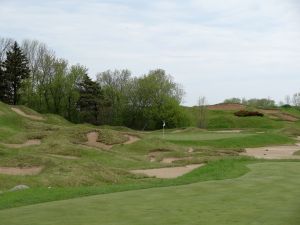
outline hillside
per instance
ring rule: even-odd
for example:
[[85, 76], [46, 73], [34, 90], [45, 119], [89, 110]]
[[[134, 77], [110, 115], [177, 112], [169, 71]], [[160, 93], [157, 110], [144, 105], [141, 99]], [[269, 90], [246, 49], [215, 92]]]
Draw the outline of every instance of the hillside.
[[[258, 128], [267, 129], [277, 129], [286, 127], [291, 125], [291, 121], [296, 124], [300, 124], [299, 120], [300, 118], [300, 111], [294, 108], [286, 109], [282, 108], [270, 109], [265, 109], [249, 108], [245, 106], [238, 104], [216, 104], [218, 105], [207, 106], [207, 129], [240, 129]], [[264, 117], [237, 117], [233, 114], [239, 110], [243, 110], [258, 111], [264, 114]], [[196, 106], [192, 107], [185, 107], [185, 109], [191, 119], [193, 126], [197, 126], [198, 111]]]
[[[95, 194], [150, 187], [175, 185], [191, 183], [201, 180], [209, 180], [218, 177], [236, 177], [246, 172], [245, 165], [254, 160], [239, 156], [246, 147], [257, 147], [269, 145], [291, 144], [296, 143], [292, 136], [297, 136], [298, 130], [298, 122], [287, 122], [267, 117], [261, 118], [237, 118], [231, 115], [231, 111], [210, 111], [209, 120], [209, 126], [213, 131], [194, 128], [166, 130], [164, 137], [161, 131], [141, 132], [122, 127], [99, 127], [87, 124], [73, 124], [58, 116], [49, 114], [43, 115], [23, 106], [10, 106], [0, 102], [0, 191], [2, 191], [0, 202], [0, 208], [4, 208], [35, 203]], [[197, 166], [195, 171], [200, 171], [197, 176], [182, 176], [175, 179], [162, 179], [135, 173], [136, 170], [156, 168], [181, 168], [188, 172], [189, 165]], [[9, 190], [18, 185], [27, 185], [29, 189], [18, 192], [10, 192]], [[252, 128], [238, 131], [227, 132], [224, 128]], [[222, 167], [223, 174], [216, 173]], [[291, 112], [295, 117], [297, 112]], [[239, 168], [236, 172], [233, 168]]]

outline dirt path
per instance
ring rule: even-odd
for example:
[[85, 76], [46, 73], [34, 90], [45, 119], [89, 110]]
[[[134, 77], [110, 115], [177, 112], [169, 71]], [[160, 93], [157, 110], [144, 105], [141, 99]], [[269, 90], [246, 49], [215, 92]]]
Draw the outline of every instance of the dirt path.
[[134, 170], [130, 171], [131, 173], [138, 174], [144, 174], [150, 177], [165, 178], [175, 178], [183, 175], [191, 171], [204, 165], [205, 164], [192, 164], [194, 165], [189, 165], [182, 167], [178, 167], [162, 168], [152, 169], [138, 170]]
[[11, 106], [11, 110], [12, 110], [18, 114], [24, 117], [35, 120], [39, 120], [40, 121], [45, 120], [43, 117], [35, 115], [31, 115], [27, 114], [18, 108], [12, 107]]
[[85, 144], [92, 147], [101, 148], [107, 150], [111, 149], [113, 146], [114, 145], [109, 145], [96, 141], [98, 140], [98, 136], [99, 136], [98, 132], [91, 132], [87, 134], [87, 138], [88, 140]]
[[300, 159], [300, 156], [294, 155], [293, 154], [298, 151], [300, 150], [300, 146], [294, 145], [296, 146], [275, 146], [269, 147], [249, 148], [245, 148], [246, 152], [241, 153], [241, 155], [252, 156], [256, 158], [271, 159]]
[[12, 148], [19, 148], [26, 147], [30, 146], [39, 145], [41, 144], [41, 140], [39, 139], [29, 139], [31, 140], [27, 140], [25, 143], [19, 144], [6, 144], [2, 143], [4, 146]]
[[28, 168], [10, 167], [0, 167], [0, 174], [13, 175], [36, 175], [40, 173], [42, 171], [43, 167], [32, 167]]

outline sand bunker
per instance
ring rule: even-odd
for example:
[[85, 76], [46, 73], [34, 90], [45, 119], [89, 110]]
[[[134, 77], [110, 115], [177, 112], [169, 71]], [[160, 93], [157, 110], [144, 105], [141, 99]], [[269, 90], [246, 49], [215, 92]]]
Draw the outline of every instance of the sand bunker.
[[136, 142], [140, 140], [141, 139], [136, 136], [125, 134], [124, 136], [128, 138], [128, 141], [127, 141], [122, 144], [131, 144]]
[[218, 131], [213, 131], [211, 132], [220, 133], [239, 133], [243, 131], [241, 130], [220, 130]]
[[275, 146], [269, 147], [249, 148], [245, 148], [246, 152], [241, 153], [241, 155], [252, 156], [257, 158], [270, 159], [300, 159], [300, 156], [294, 155], [293, 154], [298, 151], [300, 150], [300, 146], [296, 146], [298, 145], [294, 146]]
[[191, 157], [185, 157], [181, 158], [175, 157], [170, 157], [166, 158], [162, 158], [164, 159], [160, 162], [165, 163], [169, 164], [172, 163], [176, 161], [183, 160], [189, 160], [193, 158]]
[[28, 140], [24, 143], [20, 144], [5, 144], [3, 143], [4, 146], [12, 148], [19, 148], [26, 147], [30, 146], [39, 145], [41, 144], [41, 140], [39, 139], [30, 139], [32, 140]]
[[11, 107], [11, 111], [12, 110], [18, 114], [24, 117], [35, 120], [41, 120], [39, 121], [44, 120], [45, 120], [43, 117], [35, 115], [31, 115], [27, 114], [21, 110], [17, 108], [13, 107]]
[[111, 149], [113, 146], [114, 145], [109, 145], [96, 141], [98, 140], [98, 136], [99, 136], [98, 132], [91, 132], [87, 134], [87, 138], [88, 140], [85, 144], [92, 147], [101, 148], [107, 150]]
[[[99, 136], [98, 132], [91, 132], [87, 134], [87, 138], [88, 140], [85, 144], [92, 147], [101, 148], [107, 150], [111, 149], [114, 145], [110, 145], [102, 143], [97, 141]], [[125, 142], [122, 144], [131, 144], [140, 140], [141, 139], [137, 137], [132, 135], [127, 134], [123, 135], [129, 139]]]
[[142, 174], [146, 175], [150, 177], [163, 178], [175, 178], [183, 175], [191, 171], [204, 165], [205, 164], [195, 164], [191, 165], [188, 165], [183, 167], [179, 167], [161, 168], [154, 169], [136, 170], [129, 171], [135, 174]]
[[42, 171], [43, 167], [33, 167], [27, 168], [11, 167], [0, 167], [0, 174], [13, 175], [36, 175], [40, 173]]

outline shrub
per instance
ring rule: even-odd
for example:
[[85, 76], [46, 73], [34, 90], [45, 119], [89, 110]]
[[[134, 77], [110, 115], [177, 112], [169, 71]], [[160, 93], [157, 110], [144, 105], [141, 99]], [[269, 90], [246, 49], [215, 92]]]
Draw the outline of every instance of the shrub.
[[281, 107], [287, 109], [292, 108], [292, 106], [288, 104], [284, 104], [286, 105], [282, 105]]
[[264, 114], [257, 111], [251, 111], [241, 110], [239, 111], [234, 113], [235, 116], [242, 117], [247, 117], [254, 116], [263, 117], [264, 115]]

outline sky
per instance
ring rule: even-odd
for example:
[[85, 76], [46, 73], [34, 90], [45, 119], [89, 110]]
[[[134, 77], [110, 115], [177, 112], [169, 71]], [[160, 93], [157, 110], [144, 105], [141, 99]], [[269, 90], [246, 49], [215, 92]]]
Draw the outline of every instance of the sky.
[[25, 39], [34, 39], [45, 43], [56, 52], [57, 57], [66, 58], [72, 64], [79, 63], [89, 68], [89, 75], [95, 79], [96, 73], [111, 69], [129, 69], [134, 76], [140, 76], [153, 69], [161, 68], [174, 77], [174, 81], [181, 84], [186, 92], [183, 105], [195, 105], [199, 96], [205, 96], [209, 104], [215, 104], [232, 97], [259, 98], [269, 98], [279, 101], [284, 99], [286, 95], [291, 95], [300, 91], [300, 0], [150, 0], [84, 0], [0, 0], [0, 37], [9, 37], [21, 41]]

